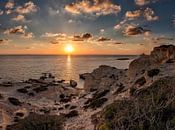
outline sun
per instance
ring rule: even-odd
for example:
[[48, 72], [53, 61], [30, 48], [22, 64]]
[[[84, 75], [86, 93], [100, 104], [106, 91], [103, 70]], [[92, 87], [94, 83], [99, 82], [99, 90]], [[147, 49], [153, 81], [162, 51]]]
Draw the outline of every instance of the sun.
[[64, 49], [65, 53], [69, 54], [73, 53], [74, 49], [74, 48], [71, 44], [67, 44]]

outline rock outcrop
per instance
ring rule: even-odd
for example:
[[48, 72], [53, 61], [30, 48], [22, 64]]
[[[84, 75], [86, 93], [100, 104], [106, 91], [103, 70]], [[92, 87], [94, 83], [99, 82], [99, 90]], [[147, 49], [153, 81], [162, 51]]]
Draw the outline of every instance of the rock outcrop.
[[174, 60], [175, 58], [175, 46], [171, 45], [161, 45], [163, 46], [155, 47], [153, 50], [150, 55], [140, 55], [140, 57], [131, 62], [129, 66], [129, 70], [128, 73], [131, 79], [135, 78], [135, 77], [141, 73], [144, 73], [145, 71], [160, 65], [161, 64], [162, 64], [170, 60]]
[[117, 69], [117, 68], [104, 65], [100, 65], [102, 66], [98, 66], [100, 67], [96, 69], [91, 73], [85, 73], [84, 75], [80, 75], [81, 78], [85, 80], [84, 83], [84, 88], [87, 92], [88, 91], [96, 89], [99, 89], [110, 88], [110, 85], [111, 87], [113, 83], [114, 85], [114, 83], [118, 78], [118, 74], [123, 70]]

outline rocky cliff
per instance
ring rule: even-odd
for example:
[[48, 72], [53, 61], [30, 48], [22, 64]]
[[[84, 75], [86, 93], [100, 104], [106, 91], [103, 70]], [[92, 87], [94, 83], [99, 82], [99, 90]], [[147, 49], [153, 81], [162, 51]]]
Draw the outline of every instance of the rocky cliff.
[[175, 59], [175, 46], [171, 45], [161, 45], [163, 46], [155, 47], [153, 50], [150, 55], [144, 55], [144, 54], [139, 57], [139, 58], [134, 60], [129, 66], [129, 70], [128, 72], [130, 77], [133, 78], [134, 78], [139, 74], [149, 69], [160, 65], [161, 64], [171, 60]]
[[[80, 74], [80, 78], [84, 80], [84, 93], [76, 88], [76, 82], [70, 80], [70, 84], [52, 81], [53, 82], [43, 82], [43, 80], [30, 80], [24, 83], [17, 83], [14, 85], [18, 86], [18, 98], [20, 98], [20, 102], [12, 97], [8, 102], [7, 94], [6, 96], [3, 92], [0, 96], [5, 98], [0, 99], [2, 108], [6, 108], [2, 110], [8, 114], [13, 114], [13, 117], [17, 117], [18, 113], [22, 111], [24, 115], [16, 120], [11, 119], [11, 124], [16, 123], [8, 127], [10, 129], [14, 129], [20, 130], [24, 128], [31, 128], [27, 124], [32, 122], [34, 126], [38, 129], [41, 127], [48, 127], [48, 124], [53, 123], [58, 124], [59, 129], [68, 130], [143, 130], [166, 130], [175, 129], [175, 86], [174, 88], [175, 80], [175, 46], [171, 45], [164, 45], [159, 47], [154, 48], [150, 55], [142, 55], [138, 58], [132, 61], [128, 69], [117, 69], [117, 68], [104, 65], [100, 66], [91, 73]], [[30, 112], [37, 112], [34, 115], [36, 121], [39, 116], [37, 114], [58, 115], [60, 116], [55, 119], [51, 120], [52, 116], [48, 116], [45, 120], [40, 120], [33, 122], [30, 115]], [[17, 93], [15, 88], [10, 88], [10, 95]], [[6, 112], [7, 106], [10, 106], [14, 109]], [[39, 122], [41, 126], [34, 124]], [[32, 96], [33, 91], [37, 91]], [[13, 102], [13, 106], [9, 104]], [[61, 120], [57, 120], [61, 118]]]

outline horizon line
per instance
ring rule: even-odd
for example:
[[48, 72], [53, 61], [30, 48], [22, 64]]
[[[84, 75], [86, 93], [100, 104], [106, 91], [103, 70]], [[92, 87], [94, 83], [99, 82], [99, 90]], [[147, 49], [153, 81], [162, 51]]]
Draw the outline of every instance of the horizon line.
[[65, 54], [0, 54], [0, 56], [137, 56], [141, 54], [73, 54], [69, 55]]

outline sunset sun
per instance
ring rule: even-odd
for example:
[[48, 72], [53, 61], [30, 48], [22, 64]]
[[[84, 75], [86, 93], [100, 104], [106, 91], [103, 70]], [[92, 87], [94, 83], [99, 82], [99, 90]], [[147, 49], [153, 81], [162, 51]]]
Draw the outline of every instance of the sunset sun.
[[71, 44], [67, 44], [64, 49], [65, 53], [68, 54], [72, 54], [74, 50], [74, 48]]

